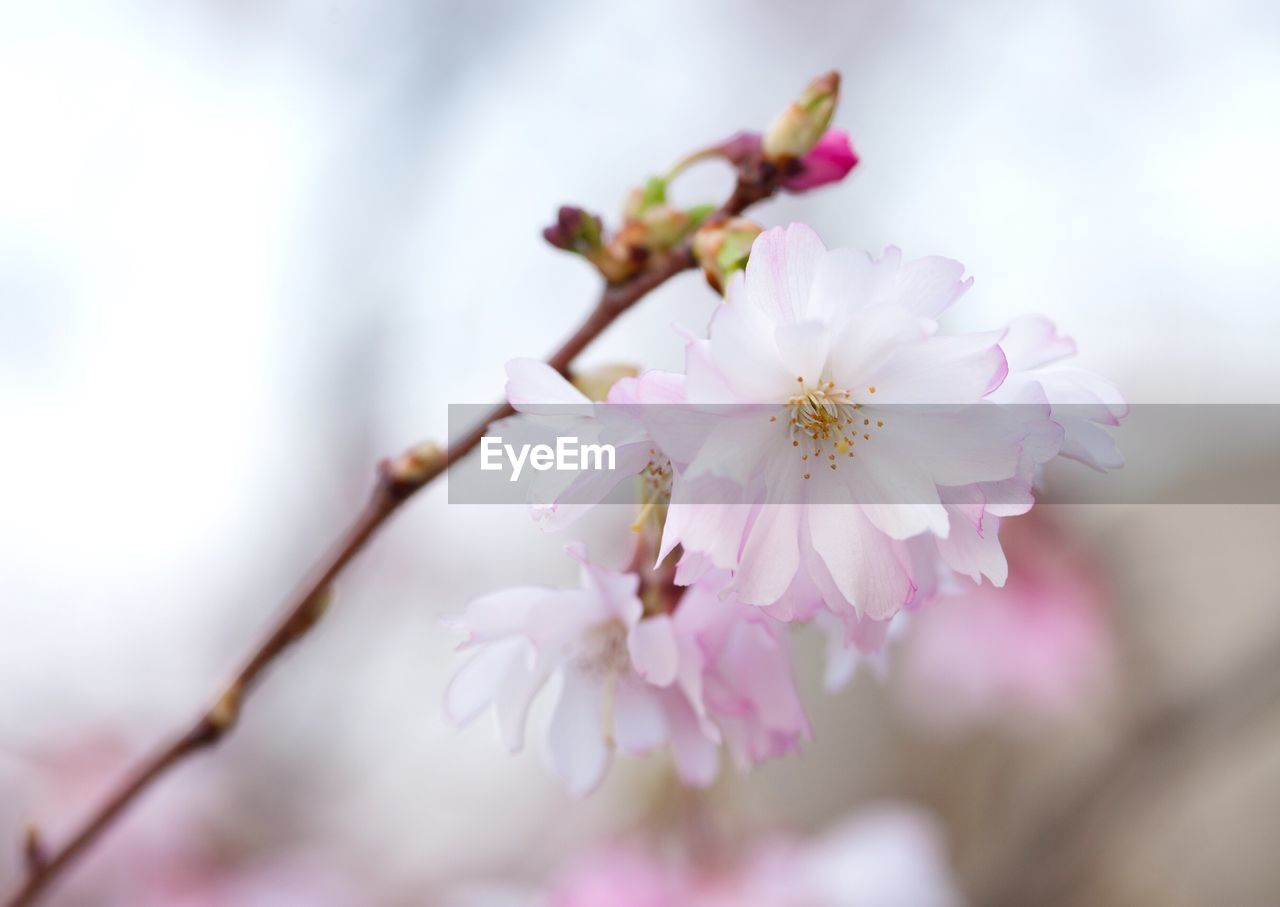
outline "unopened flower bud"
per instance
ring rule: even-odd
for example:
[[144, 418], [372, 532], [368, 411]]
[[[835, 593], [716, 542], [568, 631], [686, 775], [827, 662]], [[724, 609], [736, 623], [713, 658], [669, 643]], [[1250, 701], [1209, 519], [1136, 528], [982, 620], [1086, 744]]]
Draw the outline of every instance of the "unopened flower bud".
[[396, 457], [385, 460], [382, 465], [382, 475], [393, 489], [412, 488], [419, 486], [443, 470], [447, 464], [447, 455], [445, 450], [435, 442], [427, 441], [413, 447]]
[[722, 292], [730, 275], [737, 270], [745, 268], [753, 242], [764, 231], [761, 226], [747, 219], [737, 217], [709, 222], [699, 229], [695, 235], [692, 245], [694, 256], [702, 268], [708, 282], [717, 292]]
[[585, 255], [601, 246], [602, 238], [602, 225], [599, 218], [580, 208], [571, 206], [564, 206], [559, 209], [557, 223], [544, 229], [543, 236], [552, 246]]
[[638, 219], [644, 228], [641, 244], [650, 251], [655, 251], [670, 248], [686, 236], [691, 231], [691, 218], [687, 212], [664, 203], [649, 207]]
[[650, 205], [637, 217], [626, 221], [610, 245], [649, 253], [661, 252], [671, 248], [688, 237], [715, 208], [709, 204], [686, 209], [681, 209], [664, 202]]
[[802, 192], [842, 180], [856, 165], [859, 159], [851, 144], [848, 134], [841, 130], [831, 129], [826, 132], [816, 146], [795, 163], [795, 169], [784, 178], [783, 184], [786, 189], [793, 192]]
[[597, 368], [573, 372], [570, 377], [571, 383], [588, 398], [594, 401], [604, 401], [610, 390], [618, 380], [639, 375], [639, 368], [633, 365], [617, 364], [608, 364]]
[[838, 102], [840, 79], [838, 72], [831, 71], [812, 80], [799, 97], [774, 120], [763, 135], [763, 150], [766, 158], [775, 162], [801, 158], [816, 146], [828, 128]]

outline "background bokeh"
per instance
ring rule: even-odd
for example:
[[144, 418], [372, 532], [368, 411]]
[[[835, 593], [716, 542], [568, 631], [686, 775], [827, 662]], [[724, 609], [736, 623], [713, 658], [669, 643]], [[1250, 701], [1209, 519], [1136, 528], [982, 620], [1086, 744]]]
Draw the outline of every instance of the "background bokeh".
[[[0, 22], [0, 888], [16, 878], [21, 827], [34, 817], [55, 840], [131, 759], [193, 716], [363, 498], [377, 457], [446, 430], [446, 404], [487, 402], [500, 392], [507, 358], [546, 353], [589, 306], [596, 284], [587, 267], [545, 246], [537, 235], [563, 201], [613, 213], [627, 188], [696, 145], [766, 122], [813, 74], [834, 66], [845, 74], [840, 122], [863, 158], [846, 185], [760, 207], [765, 224], [804, 218], [832, 245], [954, 256], [977, 277], [955, 326], [996, 328], [1021, 311], [1045, 312], [1078, 340], [1082, 359], [1141, 403], [1279, 402], [1280, 8], [1270, 2], [827, 2], [465, 3], [440, 0], [0, 2]], [[1064, 904], [1280, 904], [1280, 683], [1280, 608], [1280, 507], [1058, 507], [1045, 518], [1105, 590], [1109, 659], [1066, 713], [999, 712], [956, 727], [904, 707], [903, 678], [861, 675], [840, 695], [822, 694], [819, 640], [802, 644], [799, 666], [817, 736], [803, 756], [718, 785], [705, 804], [731, 829], [818, 830], [867, 803], [906, 798], [941, 815], [958, 878], [978, 904], [1022, 872]], [[474, 595], [516, 582], [568, 582], [573, 568], [517, 509], [448, 506], [443, 485], [425, 492], [347, 576], [325, 625], [271, 675], [227, 744], [170, 777], [50, 903], [93, 904], [144, 873], [226, 870], [277, 874], [304, 904], [448, 904], [464, 886], [524, 891], [592, 844], [677, 809], [662, 760], [622, 763], [592, 800], [571, 803], [530, 751], [509, 758], [485, 723], [456, 733], [438, 707], [456, 657], [440, 621]], [[715, 300], [698, 278], [686, 275], [625, 316], [583, 360], [678, 367], [674, 322], [701, 329]], [[1210, 461], [1169, 450], [1163, 482], [1197, 482], [1208, 469], [1245, 474], [1280, 451], [1237, 450], [1226, 437]], [[709, 166], [678, 186], [689, 202], [722, 196], [730, 176]], [[597, 551], [622, 552], [626, 533], [604, 518], [581, 528]]]

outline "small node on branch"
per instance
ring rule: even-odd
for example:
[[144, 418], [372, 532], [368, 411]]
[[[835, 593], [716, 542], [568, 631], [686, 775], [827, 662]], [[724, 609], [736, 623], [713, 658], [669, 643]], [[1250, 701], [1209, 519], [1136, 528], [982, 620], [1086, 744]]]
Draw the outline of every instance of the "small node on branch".
[[729, 277], [735, 271], [745, 268], [753, 242], [763, 231], [763, 227], [745, 217], [715, 218], [702, 226], [695, 235], [692, 246], [695, 259], [701, 267], [709, 285], [717, 292], [723, 293]]
[[382, 479], [387, 485], [389, 490], [396, 494], [410, 493], [443, 471], [448, 462], [445, 450], [432, 440], [416, 445], [398, 456], [384, 460], [380, 469]]
[[44, 870], [48, 863], [48, 855], [43, 843], [38, 827], [34, 823], [30, 823], [25, 827], [23, 847], [25, 865], [28, 873], [33, 876], [38, 874]]
[[210, 731], [211, 739], [217, 739], [234, 725], [239, 716], [242, 691], [239, 682], [232, 684], [219, 698], [207, 714], [205, 721]]
[[775, 118], [763, 135], [763, 153], [768, 160], [778, 163], [801, 158], [816, 146], [829, 126], [839, 100], [840, 78], [838, 71], [830, 71], [812, 80], [797, 99]]
[[305, 618], [304, 629], [309, 629], [317, 623], [327, 612], [332, 599], [332, 590], [327, 587], [316, 592], [309, 600], [304, 614]]

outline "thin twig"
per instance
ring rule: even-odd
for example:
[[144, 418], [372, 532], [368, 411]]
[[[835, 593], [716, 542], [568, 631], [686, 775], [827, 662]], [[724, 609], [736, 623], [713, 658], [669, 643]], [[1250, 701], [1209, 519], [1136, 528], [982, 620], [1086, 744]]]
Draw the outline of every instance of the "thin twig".
[[[255, 648], [212, 706], [185, 732], [137, 765], [117, 788], [58, 850], [27, 859], [27, 876], [21, 889], [8, 901], [6, 907], [28, 907], [111, 825], [116, 818], [167, 772], [193, 754], [217, 744], [235, 725], [246, 697], [266, 670], [289, 646], [308, 633], [326, 610], [332, 584], [372, 537], [407, 500], [475, 448], [491, 423], [514, 413], [509, 404], [501, 404], [467, 434], [442, 451], [433, 444], [418, 445], [400, 456], [382, 461], [371, 498], [334, 550], [325, 558], [284, 612], [284, 616]], [[688, 242], [650, 258], [640, 272], [623, 282], [606, 285], [596, 306], [574, 333], [545, 361], [566, 376], [574, 359], [618, 318], [647, 294], [695, 264]], [[778, 191], [779, 175], [768, 165], [756, 160], [742, 165], [733, 194], [717, 213], [731, 217]]]

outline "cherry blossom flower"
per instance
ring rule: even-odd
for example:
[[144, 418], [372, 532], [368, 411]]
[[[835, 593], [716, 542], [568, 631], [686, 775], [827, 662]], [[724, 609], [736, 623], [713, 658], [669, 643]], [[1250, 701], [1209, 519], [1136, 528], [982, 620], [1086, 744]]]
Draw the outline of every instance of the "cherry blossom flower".
[[548, 732], [548, 753], [553, 769], [576, 796], [595, 790], [605, 775], [613, 746], [632, 754], [647, 753], [667, 741], [660, 689], [676, 681], [678, 651], [669, 615], [644, 616], [637, 575], [606, 570], [589, 563], [584, 547], [575, 543], [565, 550], [582, 565], [582, 589], [512, 588], [473, 600], [457, 624], [468, 635], [462, 647], [478, 650], [453, 679], [446, 693], [446, 713], [455, 723], [464, 724], [493, 705], [504, 742], [513, 752], [522, 748], [527, 712], [534, 698], [554, 676], [561, 687]]
[[[681, 598], [672, 619], [680, 653], [679, 685], [704, 730], [704, 739], [721, 741], [734, 761], [742, 771], [768, 759], [796, 751], [812, 732], [794, 683], [789, 637], [784, 626], [725, 594], [730, 576], [722, 571], [713, 571], [691, 586]], [[704, 754], [692, 749], [693, 740], [684, 742], [691, 750], [683, 755], [677, 749], [677, 765], [686, 783], [707, 784], [715, 777], [715, 764]]]
[[[702, 561], [733, 571], [732, 591], [740, 600], [767, 608], [782, 619], [805, 619], [819, 601], [856, 628], [858, 620], [884, 621], [932, 587], [939, 554], [954, 569], [1002, 580], [988, 549], [999, 542], [984, 530], [985, 489], [1014, 484], [1013, 497], [1030, 496], [1031, 463], [1042, 463], [1054, 454], [1062, 432], [1050, 421], [1048, 403], [996, 408], [984, 399], [1001, 384], [1009, 370], [998, 332], [947, 336], [937, 333], [936, 318], [970, 287], [958, 263], [937, 257], [904, 263], [895, 248], [878, 260], [843, 250], [828, 252], [810, 228], [796, 225], [768, 231], [757, 240], [745, 273], [735, 276], [711, 323], [709, 339], [689, 341], [685, 392], [693, 403], [729, 405], [688, 465], [687, 478], [728, 478], [744, 490], [736, 505], [676, 514], [668, 522], [664, 551], [678, 543]], [[948, 541], [958, 523], [971, 528], [956, 544]]]
[[515, 588], [472, 600], [456, 624], [468, 636], [461, 647], [477, 650], [458, 672], [446, 692], [446, 715], [461, 725], [493, 706], [504, 742], [514, 752], [524, 743], [526, 715], [534, 698], [554, 678], [561, 688], [546, 737], [552, 768], [574, 795], [585, 795], [596, 788], [606, 773], [613, 749], [639, 756], [669, 745], [679, 774], [690, 785], [708, 785], [718, 772], [722, 744], [741, 768], [793, 750], [810, 730], [792, 679], [789, 642], [783, 627], [767, 620], [758, 610], [720, 596], [727, 577], [714, 573], [682, 594], [671, 615], [660, 610], [667, 606], [643, 591], [637, 574], [607, 570], [590, 563], [581, 544], [566, 549], [582, 565], [583, 583], [580, 589]]

